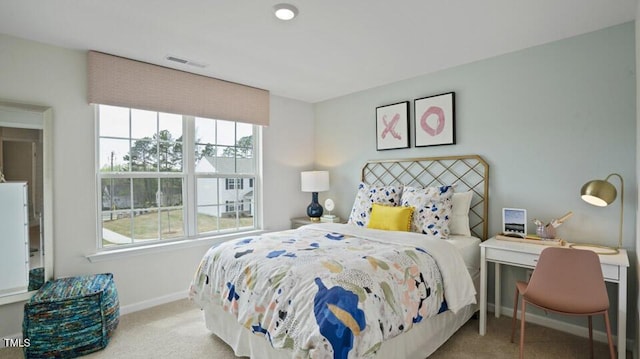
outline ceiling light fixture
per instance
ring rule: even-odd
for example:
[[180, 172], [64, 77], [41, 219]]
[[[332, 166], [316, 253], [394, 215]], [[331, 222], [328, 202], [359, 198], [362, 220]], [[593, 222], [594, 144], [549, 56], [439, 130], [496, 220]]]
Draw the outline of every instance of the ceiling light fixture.
[[298, 14], [298, 9], [294, 6], [290, 4], [282, 3], [274, 6], [275, 12], [275, 16], [279, 19], [285, 21], [291, 20], [297, 16]]

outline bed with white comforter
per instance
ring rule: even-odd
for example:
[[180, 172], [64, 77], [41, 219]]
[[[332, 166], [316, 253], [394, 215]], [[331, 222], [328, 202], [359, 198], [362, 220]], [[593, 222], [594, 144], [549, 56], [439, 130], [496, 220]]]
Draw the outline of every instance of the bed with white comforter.
[[347, 224], [322, 223], [302, 227], [298, 229], [233, 240], [211, 248], [202, 260], [190, 288], [190, 297], [203, 307], [214, 305], [235, 317], [238, 324], [255, 335], [263, 336], [273, 348], [291, 351], [292, 357], [331, 358], [352, 358], [371, 357], [377, 354], [383, 342], [409, 331], [417, 324], [448, 310], [454, 313], [475, 302], [475, 291], [472, 279], [458, 248], [447, 241], [417, 233], [375, 230]]

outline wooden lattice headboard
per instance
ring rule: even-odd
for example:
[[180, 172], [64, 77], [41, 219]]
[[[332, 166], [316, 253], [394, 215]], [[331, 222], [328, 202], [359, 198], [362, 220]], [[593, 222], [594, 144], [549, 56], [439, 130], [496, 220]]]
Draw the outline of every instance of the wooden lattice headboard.
[[378, 160], [368, 161], [362, 169], [362, 181], [370, 185], [400, 185], [426, 187], [440, 185], [456, 185], [455, 192], [473, 191], [473, 197], [470, 208], [469, 217], [471, 233], [482, 240], [486, 240], [488, 232], [489, 166], [479, 155], [417, 158], [394, 160]]

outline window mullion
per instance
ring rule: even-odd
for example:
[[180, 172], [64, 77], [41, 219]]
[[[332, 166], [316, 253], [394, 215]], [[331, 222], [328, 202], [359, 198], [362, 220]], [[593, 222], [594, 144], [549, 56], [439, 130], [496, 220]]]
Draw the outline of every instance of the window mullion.
[[182, 202], [186, 210], [185, 211], [186, 238], [192, 238], [197, 236], [197, 198], [196, 194], [197, 186], [197, 179], [195, 175], [195, 152], [196, 148], [195, 141], [195, 118], [192, 116], [183, 116], [183, 168], [186, 174], [183, 195], [186, 200]]
[[134, 202], [134, 183], [133, 178], [129, 181], [130, 191], [130, 196], [129, 215], [130, 221], [129, 219], [130, 228], [131, 244], [135, 243], [134, 242], [135, 233], [135, 229]]
[[[237, 231], [240, 227], [240, 202], [239, 193], [240, 195], [239, 185], [238, 185], [236, 185], [235, 192], [235, 228]], [[236, 184], [238, 184], [239, 180], [237, 178], [236, 180]], [[237, 157], [236, 160], [237, 162]]]
[[[134, 181], [132, 177], [129, 182], [130, 190], [129, 221], [131, 244], [135, 243], [134, 242], [135, 232], [134, 203]], [[129, 127], [128, 131], [129, 143], [129, 154], [131, 154], [131, 150], [133, 147], [133, 140], [132, 136], [133, 128], [132, 109], [128, 110], [129, 119], [128, 123]], [[128, 164], [128, 170], [130, 174], [133, 170], [133, 161], [131, 157]]]
[[[156, 192], [156, 204], [157, 212], [158, 234], [157, 238], [162, 241], [162, 234], [163, 230], [162, 225], [162, 199], [163, 201], [162, 185], [161, 181], [164, 179], [158, 177], [157, 181]], [[158, 169], [160, 166], [160, 158], [158, 155]]]

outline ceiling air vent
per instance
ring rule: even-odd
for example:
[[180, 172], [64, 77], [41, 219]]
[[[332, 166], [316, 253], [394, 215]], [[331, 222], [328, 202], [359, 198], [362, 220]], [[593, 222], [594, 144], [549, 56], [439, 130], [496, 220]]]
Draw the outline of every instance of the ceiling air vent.
[[165, 57], [166, 60], [179, 63], [201, 68], [205, 68], [207, 65], [205, 64], [174, 56], [169, 55]]
[[170, 61], [177, 62], [183, 64], [185, 64], [189, 62], [188, 60], [179, 58], [172, 56], [167, 56], [166, 59]]

